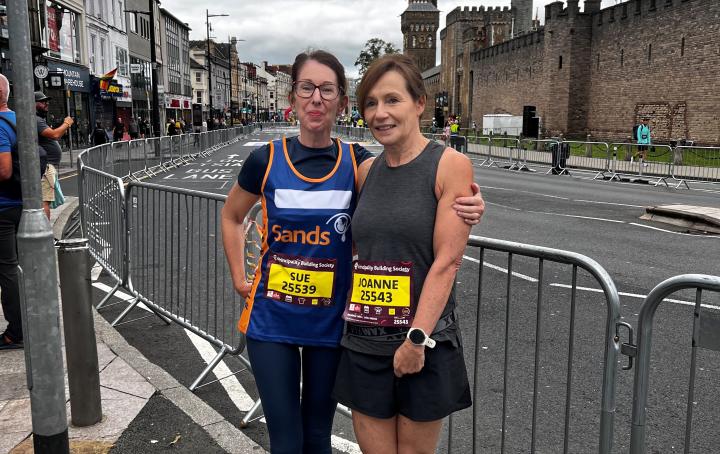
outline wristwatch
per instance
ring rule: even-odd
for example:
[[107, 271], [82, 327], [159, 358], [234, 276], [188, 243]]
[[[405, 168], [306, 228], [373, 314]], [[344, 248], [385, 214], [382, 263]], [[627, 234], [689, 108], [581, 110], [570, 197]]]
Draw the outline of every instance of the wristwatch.
[[413, 344], [417, 346], [426, 346], [432, 348], [435, 346], [436, 342], [432, 339], [420, 328], [411, 328], [408, 332], [406, 337]]

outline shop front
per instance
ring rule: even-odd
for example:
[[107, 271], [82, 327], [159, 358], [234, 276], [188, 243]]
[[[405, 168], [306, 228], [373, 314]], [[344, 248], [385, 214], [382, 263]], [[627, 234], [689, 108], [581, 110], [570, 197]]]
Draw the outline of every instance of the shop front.
[[187, 126], [193, 124], [192, 105], [192, 99], [189, 97], [165, 93], [165, 99], [166, 117], [168, 120], [172, 119], [176, 120], [183, 119]]
[[[72, 148], [83, 148], [88, 146], [89, 136], [92, 131], [90, 100], [90, 77], [88, 68], [83, 66], [67, 62], [62, 62], [48, 58], [46, 63], [50, 76], [43, 79], [41, 86], [46, 95], [50, 97], [47, 121], [49, 126], [56, 128], [61, 124], [66, 116], [72, 116], [75, 122], [72, 127], [70, 137], [72, 141]], [[70, 146], [67, 134], [61, 143], [65, 149]], [[55, 75], [62, 75], [62, 77], [52, 77]]]

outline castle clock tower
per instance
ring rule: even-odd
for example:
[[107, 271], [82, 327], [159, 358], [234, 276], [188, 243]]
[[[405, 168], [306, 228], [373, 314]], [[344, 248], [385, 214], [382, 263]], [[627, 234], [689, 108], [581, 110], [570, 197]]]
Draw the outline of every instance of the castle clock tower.
[[437, 0], [408, 0], [408, 6], [401, 16], [401, 30], [403, 34], [403, 54], [412, 58], [422, 72], [434, 67], [436, 60], [437, 36], [440, 12], [437, 7]]

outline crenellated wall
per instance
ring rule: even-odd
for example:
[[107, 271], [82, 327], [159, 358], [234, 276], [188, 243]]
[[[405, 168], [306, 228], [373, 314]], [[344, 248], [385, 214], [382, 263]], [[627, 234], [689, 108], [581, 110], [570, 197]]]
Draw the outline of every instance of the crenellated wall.
[[[523, 105], [536, 105], [546, 133], [584, 137], [588, 132], [597, 138], [625, 139], [642, 116], [649, 116], [656, 140], [686, 138], [708, 143], [720, 143], [720, 79], [717, 73], [720, 63], [720, 0], [631, 0], [600, 10], [598, 0], [585, 0], [582, 12], [578, 0], [569, 0], [565, 8], [562, 1], [546, 5], [546, 24], [541, 30], [492, 47], [471, 52], [467, 67], [473, 74], [472, 119], [480, 124], [483, 114], [503, 112], [521, 115]], [[476, 37], [465, 36], [466, 45]]]

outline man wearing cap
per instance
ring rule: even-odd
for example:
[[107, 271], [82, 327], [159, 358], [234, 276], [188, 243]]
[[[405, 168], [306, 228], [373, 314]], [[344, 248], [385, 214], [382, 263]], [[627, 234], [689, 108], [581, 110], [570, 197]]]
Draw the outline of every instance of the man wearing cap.
[[62, 151], [58, 140], [63, 137], [75, 121], [69, 116], [64, 119], [63, 124], [53, 129], [48, 125], [46, 120], [50, 98], [43, 93], [39, 91], [35, 93], [37, 127], [38, 135], [38, 143], [47, 152], [47, 169], [41, 180], [43, 207], [48, 219], [50, 218], [50, 203], [55, 200], [55, 187], [57, 176], [57, 169], [61, 161]]

